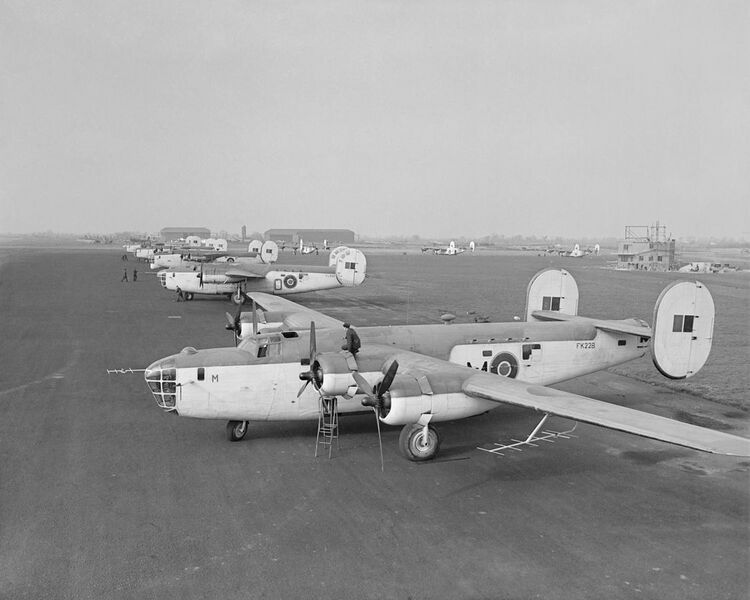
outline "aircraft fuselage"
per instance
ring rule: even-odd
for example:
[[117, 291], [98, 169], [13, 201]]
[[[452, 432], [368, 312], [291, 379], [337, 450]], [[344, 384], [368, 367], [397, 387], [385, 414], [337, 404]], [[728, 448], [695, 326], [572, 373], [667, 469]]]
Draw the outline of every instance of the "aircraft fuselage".
[[231, 295], [239, 288], [247, 292], [263, 292], [279, 295], [284, 295], [337, 288], [342, 286], [334, 271], [324, 272], [280, 270], [267, 270], [258, 277], [244, 279], [227, 275], [224, 269], [215, 268], [200, 270], [200, 266], [192, 271], [160, 271], [159, 276], [162, 287], [175, 292], [178, 286], [184, 293], [214, 295]]
[[[582, 320], [577, 322], [536, 322], [370, 327], [357, 328], [363, 345], [357, 357], [358, 371], [373, 385], [382, 379], [385, 359], [384, 346], [390, 354], [398, 349], [415, 352], [461, 365], [534, 384], [549, 385], [626, 362], [645, 355], [649, 340], [642, 336], [603, 331]], [[298, 398], [299, 373], [306, 369], [299, 363], [309, 353], [309, 332], [301, 331], [263, 334], [243, 340], [237, 348], [198, 350], [190, 348], [152, 364], [146, 372], [146, 379], [160, 407], [184, 416], [213, 419], [242, 420], [300, 420], [317, 418], [319, 394], [310, 384]], [[450, 420], [480, 414], [496, 407], [497, 403], [467, 396], [458, 387], [455, 391], [423, 396], [419, 401], [425, 412], [432, 412], [432, 422]], [[340, 353], [344, 330], [320, 330], [316, 337], [318, 352]], [[362, 412], [361, 395], [340, 398], [338, 407], [341, 413]], [[334, 376], [351, 380], [351, 394], [357, 391], [349, 370], [343, 369]], [[386, 424], [402, 424], [394, 413], [382, 419]]]

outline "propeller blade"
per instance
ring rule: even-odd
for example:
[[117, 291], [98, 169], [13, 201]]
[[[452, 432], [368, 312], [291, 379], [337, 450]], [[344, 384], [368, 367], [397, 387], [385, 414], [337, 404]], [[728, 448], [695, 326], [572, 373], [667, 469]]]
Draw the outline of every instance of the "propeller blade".
[[310, 333], [310, 364], [312, 365], [314, 361], [315, 356], [317, 353], [316, 345], [315, 322], [311, 320]]
[[396, 374], [398, 367], [398, 363], [395, 359], [391, 364], [386, 373], [383, 379], [378, 387], [378, 395], [381, 396], [387, 392], [392, 384]]
[[235, 317], [232, 316], [229, 312], [225, 312], [226, 319], [228, 324], [226, 329], [230, 329], [234, 330], [235, 328]]
[[303, 385], [302, 385], [297, 394], [297, 398], [299, 398], [305, 390], [308, 384], [310, 383], [311, 379], [307, 379]]
[[258, 320], [256, 310], [256, 303], [254, 298], [253, 297], [252, 304], [252, 313], [253, 335], [257, 335], [258, 333]]
[[362, 375], [357, 371], [353, 371], [352, 375], [360, 390], [369, 397], [377, 401], [377, 397], [372, 393], [372, 387]]
[[374, 406], [373, 409], [375, 415], [378, 435], [380, 455], [381, 461], [381, 472], [384, 472], [384, 462], [383, 457], [382, 442], [380, 425], [380, 421], [377, 409]]

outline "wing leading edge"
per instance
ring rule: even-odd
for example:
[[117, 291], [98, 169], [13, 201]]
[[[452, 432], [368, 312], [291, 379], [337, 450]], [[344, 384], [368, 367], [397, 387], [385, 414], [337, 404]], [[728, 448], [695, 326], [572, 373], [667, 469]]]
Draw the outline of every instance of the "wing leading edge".
[[292, 329], [309, 329], [311, 321], [315, 321], [317, 328], [342, 328], [343, 322], [317, 311], [305, 307], [299, 304], [282, 297], [259, 292], [255, 292], [246, 294], [262, 309], [267, 312], [284, 313], [284, 324]]
[[542, 412], [670, 443], [712, 453], [734, 456], [750, 456], [750, 440], [741, 437], [686, 423], [543, 386], [528, 384], [519, 381], [484, 373], [469, 376], [462, 385], [462, 392], [471, 396], [533, 409]]
[[433, 384], [442, 383], [442, 389], [458, 388], [452, 391], [460, 391], [469, 396], [486, 400], [513, 405], [608, 428], [711, 453], [745, 457], [750, 455], [750, 440], [737, 436], [694, 425], [547, 387], [528, 383], [484, 372], [420, 354], [406, 351], [391, 351], [388, 358], [395, 358], [399, 363], [399, 373], [418, 378], [424, 376]]

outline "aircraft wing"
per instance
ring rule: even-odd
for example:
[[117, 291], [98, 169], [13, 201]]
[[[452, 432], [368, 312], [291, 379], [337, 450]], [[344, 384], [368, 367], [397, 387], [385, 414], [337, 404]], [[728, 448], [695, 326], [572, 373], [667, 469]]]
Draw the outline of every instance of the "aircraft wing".
[[317, 329], [326, 328], [342, 328], [343, 322], [317, 311], [310, 309], [280, 296], [258, 292], [246, 294], [254, 300], [259, 307], [266, 312], [282, 313], [285, 315], [284, 322], [290, 329], [310, 329], [310, 321], [314, 321]]
[[224, 273], [229, 277], [243, 279], [264, 278], [267, 270], [266, 265], [257, 265], [262, 268], [255, 268], [255, 265], [242, 264], [242, 265], [230, 267]]
[[539, 385], [531, 384], [462, 366], [411, 352], [400, 351], [393, 354], [392, 349], [389, 358], [395, 358], [399, 364], [398, 373], [426, 379], [431, 390], [461, 391], [469, 396], [532, 409], [537, 411], [596, 425], [707, 452], [735, 456], [750, 456], [750, 440], [737, 436], [690, 424]]

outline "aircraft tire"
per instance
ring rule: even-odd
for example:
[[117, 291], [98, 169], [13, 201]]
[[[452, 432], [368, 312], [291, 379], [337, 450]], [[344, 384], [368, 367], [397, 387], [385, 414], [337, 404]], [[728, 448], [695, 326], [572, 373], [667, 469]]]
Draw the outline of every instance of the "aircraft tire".
[[236, 305], [240, 305], [245, 303], [245, 299], [240, 290], [239, 289], [234, 293], [230, 296], [230, 300]]
[[194, 296], [194, 294], [190, 292], [186, 292], [184, 295], [184, 297], [186, 301], [190, 301], [193, 300]]
[[248, 427], [248, 421], [242, 421], [232, 420], [227, 423], [226, 429], [228, 438], [230, 442], [237, 442], [243, 439], [247, 433]]
[[436, 429], [432, 426], [428, 426], [427, 444], [423, 440], [423, 426], [416, 424], [410, 424], [403, 427], [399, 437], [399, 448], [401, 452], [408, 460], [415, 461], [424, 461], [432, 459], [438, 454], [440, 443], [440, 438]]

